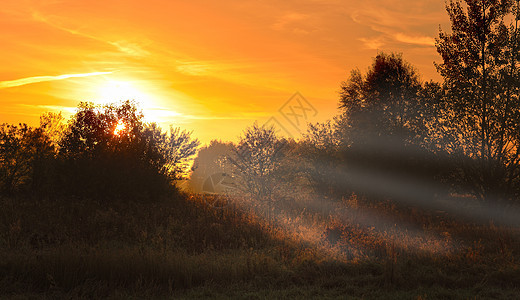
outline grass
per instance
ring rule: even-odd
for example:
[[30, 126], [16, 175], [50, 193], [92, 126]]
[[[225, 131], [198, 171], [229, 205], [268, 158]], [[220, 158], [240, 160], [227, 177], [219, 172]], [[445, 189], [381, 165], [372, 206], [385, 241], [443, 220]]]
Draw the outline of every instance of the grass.
[[275, 299], [279, 298], [428, 299], [514, 298], [519, 294], [520, 270], [519, 259], [520, 242], [518, 229], [485, 224], [466, 223], [445, 214], [398, 207], [389, 203], [364, 205], [352, 199], [342, 202], [331, 202], [327, 208], [313, 211], [308, 204], [303, 210], [296, 202], [289, 208], [275, 210], [268, 221], [262, 217], [262, 207], [241, 204], [220, 211], [207, 206], [201, 198], [193, 195], [182, 195], [172, 199], [165, 199], [152, 203], [130, 203], [122, 201], [102, 203], [88, 199], [56, 199], [0, 198], [0, 296], [10, 298], [222, 298]]

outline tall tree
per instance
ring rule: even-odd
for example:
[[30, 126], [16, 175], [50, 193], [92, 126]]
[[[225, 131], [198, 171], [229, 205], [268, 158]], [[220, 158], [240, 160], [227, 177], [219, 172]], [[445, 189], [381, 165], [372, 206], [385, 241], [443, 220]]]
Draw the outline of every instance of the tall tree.
[[443, 146], [445, 150], [460, 157], [460, 168], [466, 182], [477, 197], [482, 200], [492, 197], [513, 198], [519, 194], [520, 158], [520, 103], [519, 99], [520, 85], [520, 74], [518, 68], [520, 60], [518, 26], [519, 14], [518, 1], [514, 2], [507, 0], [464, 0], [464, 2], [452, 0], [445, 5], [451, 21], [451, 33], [440, 31], [436, 44], [437, 50], [444, 60], [436, 66], [443, 78], [447, 95], [443, 104], [442, 119], [446, 121], [443, 128], [449, 130], [456, 138]]
[[357, 143], [361, 142], [368, 137], [375, 138], [392, 136], [409, 141], [415, 138], [421, 129], [422, 121], [420, 99], [418, 95], [421, 89], [421, 84], [419, 76], [415, 69], [403, 59], [401, 55], [380, 53], [376, 56], [371, 67], [364, 76], [359, 70], [353, 70], [349, 79], [342, 83], [340, 94], [340, 106], [346, 113], [344, 123], [347, 134], [350, 138], [357, 137]]
[[[378, 189], [367, 188], [366, 182], [390, 181], [396, 178], [409, 185], [411, 181], [436, 182], [441, 178], [436, 156], [432, 155], [435, 150], [431, 129], [435, 122], [435, 113], [442, 90], [439, 85], [432, 82], [423, 84], [415, 68], [403, 59], [401, 55], [380, 53], [376, 56], [372, 65], [365, 75], [358, 70], [352, 71], [350, 78], [342, 84], [340, 94], [340, 107], [345, 110], [337, 123], [339, 131], [343, 138], [341, 153], [342, 167], [339, 174], [334, 178], [340, 178], [341, 184], [335, 188], [344, 194], [354, 192], [359, 195], [374, 196], [368, 199], [389, 198], [397, 198], [407, 194], [407, 190], [400, 190], [380, 184]], [[424, 197], [430, 197], [438, 191], [425, 191]]]

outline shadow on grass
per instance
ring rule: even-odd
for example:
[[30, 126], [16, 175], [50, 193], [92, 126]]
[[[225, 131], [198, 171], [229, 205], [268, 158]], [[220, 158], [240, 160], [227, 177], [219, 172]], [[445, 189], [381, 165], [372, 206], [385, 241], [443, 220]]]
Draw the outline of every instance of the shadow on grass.
[[[354, 297], [422, 298], [469, 297], [473, 296], [506, 298], [517, 291], [516, 285], [520, 278], [520, 266], [516, 263], [520, 248], [516, 230], [492, 226], [437, 222], [426, 214], [417, 213], [411, 217], [395, 208], [379, 207], [381, 215], [394, 214], [415, 224], [429, 224], [422, 231], [447, 232], [451, 239], [464, 237], [464, 248], [440, 254], [381, 243], [384, 236], [374, 231], [367, 231], [360, 217], [340, 220], [351, 224], [336, 225], [339, 231], [338, 239], [332, 244], [325, 233], [314, 243], [304, 242], [288, 230], [275, 223], [269, 224], [258, 216], [232, 206], [224, 211], [209, 208], [202, 199], [192, 195], [181, 195], [176, 198], [146, 204], [120, 201], [101, 203], [87, 199], [56, 199], [52, 200], [3, 198], [0, 202], [0, 294], [5, 296], [65, 298], [130, 297], [207, 297], [268, 298], [321, 296], [333, 298], [348, 295]], [[332, 228], [331, 220], [313, 211], [306, 216], [309, 227]], [[347, 238], [349, 243], [369, 250], [365, 256], [349, 257], [346, 246]], [[322, 251], [328, 247], [332, 252]]]

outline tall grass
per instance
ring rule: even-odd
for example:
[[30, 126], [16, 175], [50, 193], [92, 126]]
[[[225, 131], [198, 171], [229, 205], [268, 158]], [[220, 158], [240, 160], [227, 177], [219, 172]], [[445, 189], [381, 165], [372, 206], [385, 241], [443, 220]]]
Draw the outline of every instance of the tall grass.
[[[273, 208], [270, 221], [266, 219], [261, 206], [252, 207], [245, 199], [220, 210], [207, 205], [201, 197], [186, 194], [152, 203], [113, 201], [107, 204], [90, 199], [30, 199], [0, 198], [0, 295], [8, 296], [85, 297], [154, 297], [243, 296], [326, 295], [349, 295], [357, 297], [440, 297], [452, 294], [462, 297], [506, 297], [515, 293], [520, 279], [519, 253], [520, 238], [519, 229], [463, 222], [443, 212], [432, 212], [400, 207], [391, 203], [365, 204], [353, 197], [340, 202], [319, 201], [327, 209], [312, 209], [312, 199], [298, 199]], [[296, 293], [294, 287], [303, 287], [303, 294]]]

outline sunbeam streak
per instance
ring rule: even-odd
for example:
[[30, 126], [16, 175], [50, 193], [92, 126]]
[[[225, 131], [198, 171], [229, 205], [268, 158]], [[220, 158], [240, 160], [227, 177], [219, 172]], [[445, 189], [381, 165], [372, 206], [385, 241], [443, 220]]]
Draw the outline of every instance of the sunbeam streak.
[[[501, 206], [499, 201], [492, 201], [488, 199], [486, 202], [476, 203], [470, 209], [462, 198], [448, 193], [448, 186], [435, 183], [392, 172], [386, 172], [359, 164], [351, 163], [343, 170], [336, 169], [330, 170], [341, 186], [335, 186], [339, 189], [355, 189], [368, 195], [392, 199], [398, 202], [431, 210], [439, 210], [475, 221], [485, 223], [493, 220], [498, 224], [509, 226], [520, 226], [520, 211], [507, 206]], [[323, 167], [330, 167], [330, 162], [321, 161]]]

